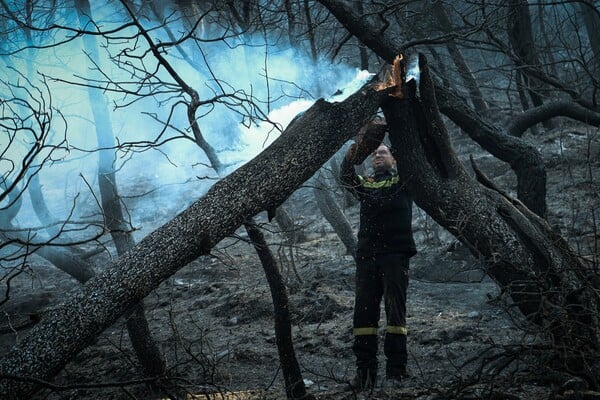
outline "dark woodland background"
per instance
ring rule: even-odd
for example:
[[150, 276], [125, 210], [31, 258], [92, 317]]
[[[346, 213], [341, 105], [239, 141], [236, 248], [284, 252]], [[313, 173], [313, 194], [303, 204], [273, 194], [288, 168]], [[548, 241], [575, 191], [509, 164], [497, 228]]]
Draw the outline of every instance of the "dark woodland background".
[[[600, 399], [599, 154], [600, 4], [596, 1], [287, 1], [110, 1], [97, 4], [86, 1], [0, 1], [0, 398], [227, 398]], [[412, 259], [408, 322], [411, 377], [400, 389], [377, 386], [372, 394], [354, 394], [347, 384], [354, 372], [351, 327], [354, 280], [354, 252], [359, 206], [338, 183], [339, 165], [347, 148], [374, 114], [388, 117], [389, 141], [416, 203], [413, 222], [419, 254]], [[382, 82], [395, 55], [404, 54], [408, 75], [417, 77], [414, 98], [396, 104], [363, 85], [373, 78]], [[357, 168], [368, 174], [369, 160]]]

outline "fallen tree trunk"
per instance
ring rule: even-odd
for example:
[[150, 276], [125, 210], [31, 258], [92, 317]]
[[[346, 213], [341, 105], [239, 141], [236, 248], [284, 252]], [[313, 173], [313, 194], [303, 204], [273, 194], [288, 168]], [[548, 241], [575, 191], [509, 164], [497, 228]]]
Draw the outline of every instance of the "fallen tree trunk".
[[[5, 355], [0, 362], [0, 398], [25, 399], [39, 387], [35, 380], [50, 380], [79, 352], [92, 342], [94, 338], [178, 270], [198, 257], [209, 253], [213, 246], [233, 232], [247, 219], [264, 210], [276, 208], [298, 187], [310, 177], [349, 139], [374, 115], [387, 92], [363, 88], [342, 102], [333, 104], [320, 99], [262, 153], [227, 177], [218, 182], [200, 199], [172, 220], [149, 235], [102, 273], [90, 280], [80, 292], [72, 295]], [[10, 379], [15, 376], [21, 379]]]

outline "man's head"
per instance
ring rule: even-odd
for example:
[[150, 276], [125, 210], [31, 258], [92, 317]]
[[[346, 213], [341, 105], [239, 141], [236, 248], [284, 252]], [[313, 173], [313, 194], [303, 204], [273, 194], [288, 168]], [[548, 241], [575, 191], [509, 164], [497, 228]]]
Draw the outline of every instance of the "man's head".
[[396, 161], [392, 155], [389, 147], [382, 143], [372, 154], [372, 167], [375, 173], [380, 173], [392, 169], [396, 169]]

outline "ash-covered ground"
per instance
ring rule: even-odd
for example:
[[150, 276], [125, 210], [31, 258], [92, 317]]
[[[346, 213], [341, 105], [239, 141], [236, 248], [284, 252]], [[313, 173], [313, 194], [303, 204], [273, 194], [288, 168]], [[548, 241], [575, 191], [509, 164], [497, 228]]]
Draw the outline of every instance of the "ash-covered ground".
[[[523, 322], [518, 314], [509, 313], [510, 304], [493, 281], [484, 274], [482, 265], [459, 243], [415, 206], [414, 226], [419, 252], [412, 260], [408, 300], [409, 360], [412, 376], [399, 388], [388, 388], [381, 381], [371, 397], [416, 399], [443, 398], [491, 398], [493, 390], [522, 399], [547, 399], [556, 388], [550, 376], [547, 381], [533, 380], [525, 373], [527, 360], [505, 365], [503, 356], [524, 344], [538, 340], [519, 328]], [[264, 271], [242, 228], [217, 246], [211, 255], [194, 261], [165, 282], [144, 301], [150, 328], [166, 359], [171, 381], [171, 393], [222, 392], [236, 398], [286, 398], [274, 334], [273, 307]], [[362, 398], [366, 395], [353, 393], [346, 384], [354, 374], [351, 325], [354, 290], [354, 261], [316, 206], [311, 185], [307, 182], [284, 205], [306, 236], [300, 243], [290, 244], [274, 222], [267, 222], [265, 214], [257, 216], [288, 287], [295, 350], [309, 392], [323, 399]], [[582, 257], [598, 261], [598, 227], [600, 203], [600, 143], [598, 130], [563, 127], [541, 137], [526, 137], [543, 151], [548, 173], [548, 222], [565, 236]], [[105, 332], [65, 368], [56, 381], [59, 386], [132, 381], [142, 378], [122, 320]], [[3, 305], [1, 325], [6, 328], [34, 315], [44, 318], [44, 310], [57, 305], [67, 292], [79, 288], [76, 282], [40, 258], [32, 256], [28, 272], [11, 281], [10, 301]], [[515, 193], [515, 176], [507, 165], [484, 153], [466, 137], [455, 132], [452, 142], [468, 170], [468, 154], [473, 154], [480, 167], [500, 186]], [[42, 391], [38, 398], [59, 399], [91, 399], [152, 398], [145, 385], [117, 384], [107, 388], [76, 388], [58, 391]], [[27, 330], [12, 332], [5, 328], [0, 338], [1, 354], [27, 335]], [[358, 208], [356, 204], [343, 209], [355, 232], [358, 227]], [[109, 264], [106, 255], [100, 254], [95, 261], [99, 265]], [[478, 380], [487, 375], [495, 376], [493, 385]], [[337, 191], [338, 201], [344, 205], [343, 195]], [[384, 362], [382, 349], [379, 362]]]

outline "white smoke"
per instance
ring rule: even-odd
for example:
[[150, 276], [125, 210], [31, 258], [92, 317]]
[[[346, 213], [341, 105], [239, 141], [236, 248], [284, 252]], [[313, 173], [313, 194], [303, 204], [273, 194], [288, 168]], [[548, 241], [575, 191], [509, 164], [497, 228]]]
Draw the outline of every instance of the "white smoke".
[[[316, 99], [324, 97], [336, 102], [351, 94], [368, 78], [368, 74], [342, 64], [335, 65], [326, 60], [314, 61], [301, 52], [287, 47], [282, 48], [268, 44], [262, 37], [244, 37], [253, 46], [236, 46], [222, 42], [203, 42], [201, 47], [183, 46], [193, 63], [189, 63], [173, 48], [166, 56], [176, 72], [206, 100], [225, 92], [250, 100], [241, 107], [233, 100], [207, 105], [199, 110], [197, 121], [206, 140], [214, 146], [221, 160], [233, 170], [249, 160], [271, 143], [297, 114], [311, 106]], [[162, 123], [168, 119], [173, 104], [188, 97], [168, 93], [134, 101], [135, 97], [104, 90], [116, 143], [140, 144], [157, 139], [160, 131], [164, 130], [158, 141], [166, 141], [160, 148], [142, 151], [140, 146], [132, 146], [129, 152], [118, 151], [116, 164], [118, 185], [122, 195], [128, 196], [134, 224], [150, 229], [169, 218], [205, 192], [218, 178], [208, 166], [208, 160], [191, 138], [185, 107], [180, 105], [175, 108], [167, 127]], [[30, 64], [34, 72], [29, 78], [39, 85], [41, 73], [47, 78], [53, 106], [64, 115], [70, 151], [61, 154], [62, 159], [43, 169], [39, 176], [50, 211], [59, 219], [67, 218], [74, 204], [84, 205], [75, 215], [88, 215], [96, 208], [97, 162], [95, 126], [91, 110], [99, 105], [90, 105], [85, 87], [70, 84], [66, 81], [84, 83], [83, 77], [102, 78], [102, 74], [92, 66], [83, 51], [82, 43], [80, 39], [50, 49], [39, 49], [34, 53], [22, 53], [10, 58], [10, 63], [20, 71], [26, 71]], [[130, 71], [118, 68], [108, 58], [108, 54], [116, 54], [133, 44], [121, 41], [103, 42], [96, 61], [105, 75], [118, 82], [133, 81]], [[92, 13], [95, 19], [102, 21], [104, 30], [111, 28], [111, 19], [120, 18], [107, 3], [94, 3]], [[250, 101], [261, 108], [280, 129], [274, 129], [272, 124], [255, 120], [251, 121], [242, 114], [252, 107]], [[40, 226], [27, 200], [19, 216], [21, 226]], [[15, 83], [19, 79], [11, 69], [0, 68], [0, 79]], [[216, 38], [221, 33], [203, 25], [203, 36]], [[17, 164], [23, 153], [22, 149], [4, 156]], [[152, 37], [158, 41], [168, 39], [162, 30], [152, 30]], [[166, 82], [174, 82], [161, 66], [159, 75]], [[157, 67], [149, 57], [144, 62], [149, 71]], [[135, 55], [148, 50], [141, 40]], [[173, 24], [170, 28], [175, 32], [184, 32], [184, 27]], [[132, 198], [151, 190], [153, 195], [142, 198]], [[184, 132], [189, 138], [169, 140]], [[0, 136], [0, 145], [4, 150], [8, 146]], [[342, 88], [342, 95], [331, 95]], [[153, 24], [144, 19], [148, 29]], [[6, 98], [6, 90], [0, 95]]]

